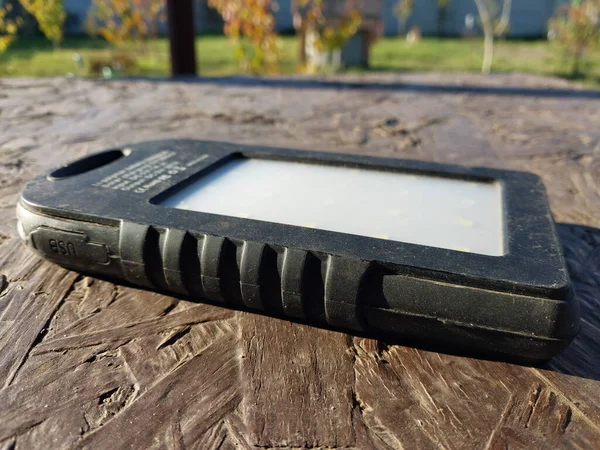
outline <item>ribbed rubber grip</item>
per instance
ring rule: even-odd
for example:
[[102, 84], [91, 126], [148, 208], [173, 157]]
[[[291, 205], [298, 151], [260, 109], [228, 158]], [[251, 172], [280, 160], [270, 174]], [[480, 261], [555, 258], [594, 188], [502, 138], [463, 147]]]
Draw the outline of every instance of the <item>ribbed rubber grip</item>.
[[359, 311], [361, 284], [369, 268], [369, 262], [321, 254], [317, 255], [301, 249], [274, 247], [261, 243], [249, 241], [235, 241], [223, 237], [208, 235], [197, 235], [178, 229], [161, 230], [154, 227], [125, 222], [121, 224], [120, 238], [121, 260], [124, 275], [128, 281], [141, 286], [203, 298], [219, 303], [240, 306], [270, 314], [285, 315], [292, 318], [328, 324], [332, 326], [361, 330], [365, 328]]

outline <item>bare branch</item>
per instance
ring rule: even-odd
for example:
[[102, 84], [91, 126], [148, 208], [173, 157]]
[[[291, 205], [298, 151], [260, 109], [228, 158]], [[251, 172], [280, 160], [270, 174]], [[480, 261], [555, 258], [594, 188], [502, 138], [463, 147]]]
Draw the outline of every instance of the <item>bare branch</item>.
[[485, 27], [491, 26], [491, 15], [487, 5], [486, 4], [484, 0], [474, 0], [483, 26], [485, 31]]
[[492, 21], [492, 16], [487, 3], [483, 0], [474, 0], [482, 23], [484, 34], [484, 53], [482, 65], [482, 72], [486, 74], [490, 73], [493, 60], [494, 31]]
[[494, 32], [497, 36], [501, 36], [508, 30], [510, 22], [510, 17], [512, 4], [512, 0], [503, 0], [503, 6], [502, 13], [499, 21], [495, 28]]

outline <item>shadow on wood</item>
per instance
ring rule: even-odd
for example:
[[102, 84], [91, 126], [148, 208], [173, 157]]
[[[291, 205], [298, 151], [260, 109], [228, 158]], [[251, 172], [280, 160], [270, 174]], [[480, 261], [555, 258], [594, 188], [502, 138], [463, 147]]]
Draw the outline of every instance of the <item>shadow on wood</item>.
[[562, 242], [569, 271], [581, 309], [581, 328], [580, 332], [571, 345], [561, 354], [556, 357], [548, 364], [548, 368], [562, 373], [596, 380], [600, 380], [600, 229], [570, 224], [558, 224], [557, 228]]
[[[510, 97], [514, 96], [523, 97], [575, 99], [580, 100], [600, 100], [600, 90], [577, 88], [545, 88], [498, 85], [488, 82], [492, 79], [475, 74], [472, 78], [482, 82], [481, 84], [457, 83], [428, 83], [423, 81], [389, 82], [385, 81], [377, 82], [352, 81], [347, 79], [343, 81], [297, 77], [275, 77], [271, 78], [263, 77], [238, 76], [218, 77], [199, 77], [177, 80], [154, 78], [150, 79], [142, 78], [128, 78], [133, 82], [143, 81], [153, 83], [181, 82], [232, 87], [257, 88], [278, 88], [294, 90], [344, 90], [420, 93], [426, 95], [453, 94], [459, 95], [464, 94]], [[410, 77], [420, 74], [403, 74]]]

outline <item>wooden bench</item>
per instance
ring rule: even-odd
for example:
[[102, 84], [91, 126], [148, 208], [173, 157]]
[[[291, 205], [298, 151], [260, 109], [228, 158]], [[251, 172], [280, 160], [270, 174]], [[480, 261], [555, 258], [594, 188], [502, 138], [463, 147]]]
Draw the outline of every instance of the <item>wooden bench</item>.
[[[598, 448], [600, 441], [600, 219], [600, 96], [554, 80], [527, 76], [417, 75], [372, 75], [315, 82], [305, 79], [228, 79], [221, 81], [99, 81], [68, 79], [0, 79], [0, 448], [177, 448], [286, 449], [307, 448], [404, 449]], [[131, 142], [177, 137], [201, 138], [519, 169], [537, 172], [545, 181], [572, 277], [582, 308], [582, 331], [569, 349], [544, 367], [528, 367], [396, 345], [179, 299], [80, 275], [40, 260], [18, 241], [14, 209], [21, 189], [28, 179], [70, 159]]]

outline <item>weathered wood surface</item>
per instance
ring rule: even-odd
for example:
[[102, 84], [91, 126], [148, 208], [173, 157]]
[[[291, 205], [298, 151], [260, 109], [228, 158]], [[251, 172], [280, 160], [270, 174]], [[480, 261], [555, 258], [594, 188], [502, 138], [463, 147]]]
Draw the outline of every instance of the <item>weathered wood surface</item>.
[[[408, 76], [362, 78], [370, 87], [317, 84], [305, 81], [263, 83], [237, 79], [224, 82], [85, 81], [76, 79], [0, 80], [0, 448], [274, 448], [406, 448], [488, 449], [513, 448], [600, 448], [600, 230], [600, 127], [600, 96], [569, 92], [569, 84], [532, 77]], [[525, 367], [397, 346], [282, 321], [177, 299], [78, 275], [38, 259], [19, 243], [15, 229], [14, 206], [25, 180], [58, 164], [91, 152], [136, 141], [172, 137], [215, 139], [530, 170], [542, 176], [548, 188], [552, 209], [558, 222], [577, 224], [558, 226], [583, 313], [582, 332], [569, 349], [544, 368]], [[422, 86], [426, 84], [492, 86], [462, 91]], [[513, 90], [505, 86], [513, 84], [527, 89]]]

